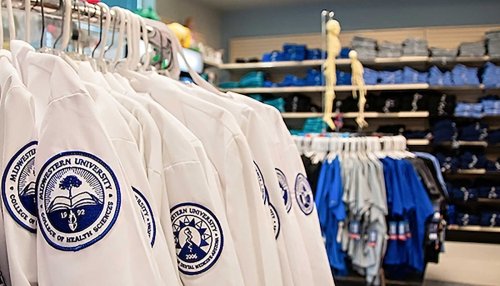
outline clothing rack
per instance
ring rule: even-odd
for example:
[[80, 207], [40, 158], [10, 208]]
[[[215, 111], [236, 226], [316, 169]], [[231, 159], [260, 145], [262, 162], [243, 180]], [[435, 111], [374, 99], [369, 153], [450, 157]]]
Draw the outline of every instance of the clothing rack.
[[[438, 190], [438, 184], [425, 173], [425, 164], [414, 154], [407, 151], [406, 140], [403, 136], [388, 136], [384, 134], [354, 133], [327, 133], [323, 134], [307, 134], [293, 137], [302, 156], [314, 189], [316, 192], [315, 196], [323, 232], [330, 258], [330, 262], [338, 280], [348, 284], [365, 283], [377, 285], [414, 285], [422, 282], [427, 262], [436, 262], [444, 240], [445, 223], [441, 214], [444, 206], [443, 193], [436, 193], [433, 189]], [[388, 236], [381, 243], [388, 243], [380, 249], [380, 266], [378, 275], [368, 276], [363, 281], [358, 274], [352, 275], [356, 268], [349, 268], [337, 268], [344, 263], [341, 255], [347, 255], [349, 248], [344, 248], [345, 243], [362, 242], [371, 238], [365, 217], [356, 219], [358, 211], [352, 207], [363, 203], [350, 201], [354, 197], [374, 196], [360, 193], [367, 190], [371, 193], [383, 190], [383, 197], [387, 196], [387, 201], [383, 200], [387, 212], [383, 217], [384, 222], [378, 231]], [[395, 278], [394, 273], [394, 260], [386, 260], [387, 254], [383, 248], [391, 249], [394, 258], [395, 243], [404, 243], [411, 238], [400, 238], [402, 234], [411, 233], [408, 237], [417, 237], [423, 243], [420, 249], [421, 261], [418, 270], [403, 278]], [[425, 220], [408, 214], [402, 215], [403, 219], [392, 211], [394, 188], [399, 183], [400, 195], [411, 196], [418, 193], [419, 198], [418, 203], [425, 205]], [[383, 176], [386, 183], [376, 187], [376, 176], [370, 174], [369, 169], [373, 169], [378, 159], [383, 166]], [[369, 182], [353, 185], [344, 180], [346, 175], [359, 167], [364, 176], [351, 177], [350, 181], [360, 182], [364, 180]], [[339, 235], [344, 235], [347, 231], [349, 239], [343, 236], [341, 245], [343, 251], [339, 252]], [[376, 196], [368, 200], [374, 203], [367, 208], [371, 209], [378, 206]], [[383, 160], [408, 161], [393, 166]], [[338, 216], [343, 212], [338, 204], [345, 205], [346, 217]], [[337, 234], [337, 245], [332, 240], [332, 231]], [[339, 186], [348, 192], [348, 197], [339, 190], [335, 191]], [[349, 253], [347, 261], [359, 259]], [[386, 267], [390, 270], [388, 279], [384, 279]], [[397, 183], [391, 182], [393, 176], [402, 181]], [[401, 228], [404, 224], [409, 229], [402, 232]], [[331, 221], [338, 219], [338, 226]], [[373, 223], [370, 218], [368, 225]], [[343, 186], [346, 182], [351, 185]]]

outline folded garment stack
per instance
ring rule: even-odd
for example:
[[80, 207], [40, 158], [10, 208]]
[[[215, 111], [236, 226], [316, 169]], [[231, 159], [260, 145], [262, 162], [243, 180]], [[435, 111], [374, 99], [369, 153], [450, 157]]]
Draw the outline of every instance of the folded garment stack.
[[412, 68], [408, 67], [404, 67], [403, 70], [403, 82], [406, 83], [426, 83], [427, 81], [428, 76], [428, 72], [420, 72]]
[[478, 41], [480, 42], [465, 42], [460, 44], [459, 49], [459, 54], [460, 56], [471, 57], [480, 57], [485, 55], [486, 53], [485, 45], [483, 41]]
[[500, 98], [497, 96], [487, 96], [483, 98], [480, 101], [483, 106], [483, 112], [485, 116], [496, 116], [500, 115]]
[[455, 112], [455, 116], [458, 117], [478, 118], [482, 118], [483, 116], [483, 105], [480, 103], [468, 103], [460, 102], [456, 104]]
[[427, 41], [423, 39], [413, 38], [407, 38], [403, 43], [403, 55], [406, 56], [428, 56], [429, 52], [428, 51], [428, 45]]
[[374, 39], [363, 37], [358, 36], [354, 36], [351, 42], [351, 45], [352, 49], [356, 50], [358, 54], [358, 58], [368, 60], [373, 59], [377, 57], [377, 41]]
[[455, 58], [457, 54], [457, 49], [448, 49], [432, 47], [430, 49], [431, 55], [432, 57], [449, 58]]
[[493, 58], [500, 58], [500, 31], [491, 31], [486, 33], [486, 39], [487, 43], [488, 55]]
[[448, 71], [442, 72], [438, 67], [434, 66], [429, 69], [429, 73], [428, 82], [430, 85], [437, 86], [449, 86], [453, 85], [451, 72]]
[[402, 45], [401, 43], [394, 43], [386, 41], [383, 41], [378, 44], [378, 57], [389, 58], [397, 57], [401, 57], [402, 55], [403, 50]]
[[290, 61], [294, 61], [313, 60], [324, 58], [326, 57], [326, 53], [320, 49], [308, 49], [306, 45], [300, 44], [295, 44], [285, 43], [283, 46], [282, 51], [276, 50], [266, 53], [262, 57], [262, 62]]
[[496, 88], [500, 87], [500, 66], [497, 66], [492, 63], [489, 62], [485, 64], [484, 70], [482, 76], [482, 81], [486, 88]]
[[470, 85], [478, 85], [480, 84], [478, 76], [478, 68], [471, 67], [467, 67], [461, 64], [457, 64], [452, 70], [451, 73], [452, 77], [453, 85], [459, 86]]

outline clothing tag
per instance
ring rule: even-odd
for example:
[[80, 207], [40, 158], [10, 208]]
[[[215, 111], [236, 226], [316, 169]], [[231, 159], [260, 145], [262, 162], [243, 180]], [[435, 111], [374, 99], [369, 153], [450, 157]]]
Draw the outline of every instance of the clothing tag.
[[407, 238], [411, 238], [411, 236], [412, 236], [409, 222], [405, 220], [404, 223], [405, 234]]
[[433, 222], [428, 225], [428, 239], [431, 241], [437, 241], [439, 237], [438, 236], [438, 224], [437, 224]]
[[389, 240], [396, 240], [398, 239], [397, 232], [397, 222], [391, 221], [389, 223]]
[[370, 230], [368, 234], [368, 246], [370, 247], [374, 247], [376, 246], [377, 238], [378, 234], [376, 230]]
[[344, 224], [341, 220], [338, 224], [338, 228], [336, 240], [338, 244], [339, 243], [340, 245], [342, 238], [342, 234], [344, 230]]
[[358, 240], [360, 239], [360, 225], [359, 221], [355, 220], [354, 220], [349, 223], [349, 236], [351, 239]]
[[398, 240], [406, 241], [407, 239], [405, 229], [405, 223], [404, 221], [400, 221], [399, 223], [398, 221]]

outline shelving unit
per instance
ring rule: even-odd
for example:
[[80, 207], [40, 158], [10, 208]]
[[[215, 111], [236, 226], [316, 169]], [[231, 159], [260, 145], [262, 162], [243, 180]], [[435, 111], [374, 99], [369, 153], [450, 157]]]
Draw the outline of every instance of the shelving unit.
[[[419, 112], [398, 112], [390, 113], [368, 112], [364, 113], [365, 118], [369, 119], [380, 118], [426, 118], [429, 116], [429, 112], [425, 111]], [[282, 114], [283, 118], [305, 118], [322, 117], [324, 113], [302, 112], [286, 112]], [[358, 117], [358, 112], [349, 112], [345, 113], [337, 114], [335, 112], [332, 116], [342, 115], [343, 119], [344, 118], [352, 119]]]
[[[370, 66], [402, 66], [407, 65], [411, 66], [415, 64], [420, 65], [437, 65], [439, 66], [457, 64], [483, 64], [489, 61], [495, 62], [499, 62], [500, 58], [490, 58], [489, 56], [477, 57], [453, 57], [455, 58], [441, 57], [413, 56], [402, 56], [404, 57], [386, 58], [360, 59], [363, 65]], [[233, 63], [215, 64], [211, 63], [211, 65], [223, 70], [243, 71], [256, 70], [284, 69], [295, 68], [304, 68], [319, 67], [323, 65], [324, 60], [305, 60], [303, 61], [288, 61], [268, 62], [246, 63]], [[350, 67], [350, 59], [337, 59], [336, 62], [337, 66], [342, 67]]]

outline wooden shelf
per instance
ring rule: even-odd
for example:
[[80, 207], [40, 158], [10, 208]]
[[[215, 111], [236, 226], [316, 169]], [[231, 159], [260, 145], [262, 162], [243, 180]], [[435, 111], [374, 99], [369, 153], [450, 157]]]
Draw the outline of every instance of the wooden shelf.
[[454, 225], [450, 225], [446, 228], [449, 230], [456, 230], [472, 232], [479, 232], [477, 231], [484, 232], [496, 232], [500, 233], [500, 227], [496, 227], [478, 226], [462, 226]]
[[[382, 65], [380, 66], [386, 65], [399, 66], [419, 64], [428, 65], [446, 65], [462, 63], [465, 64], [482, 64], [491, 61], [497, 61], [500, 59], [493, 59], [488, 56], [476, 57], [438, 57], [416, 56], [401, 56], [403, 57], [387, 58], [361, 59], [362, 64], [367, 66]], [[290, 61], [267, 62], [247, 63], [236, 63], [210, 64], [213, 66], [226, 70], [258, 70], [283, 69], [311, 67], [320, 67], [324, 62], [323, 58], [318, 60]], [[335, 63], [339, 66], [350, 66], [350, 59], [337, 59]]]
[[485, 169], [471, 169], [469, 170], [459, 170], [455, 173], [445, 172], [442, 174], [448, 179], [500, 179], [500, 172], [496, 171], [488, 171]]
[[[418, 112], [399, 112], [389, 113], [367, 112], [364, 113], [365, 119], [388, 118], [426, 118], [429, 116], [429, 112], [425, 111], [420, 111]], [[324, 113], [302, 112], [286, 112], [281, 114], [283, 118], [297, 119], [302, 118], [322, 117]], [[353, 119], [358, 116], [358, 112], [348, 112], [342, 114], [344, 119]], [[332, 116], [336, 116], [339, 114], [332, 114]]]
[[430, 140], [426, 139], [407, 139], [407, 146], [428, 146], [430, 144]]
[[[326, 90], [324, 86], [305, 86], [301, 87], [270, 87], [248, 88], [243, 88], [221, 89], [224, 91], [231, 91], [244, 94], [271, 93], [271, 94], [280, 93], [322, 93]], [[369, 91], [378, 91], [401, 90], [421, 90], [430, 88], [428, 84], [380, 84], [378, 85], [367, 85], [366, 88]], [[358, 89], [357, 87], [349, 85], [340, 85], [335, 87], [335, 92], [351, 92]]]

